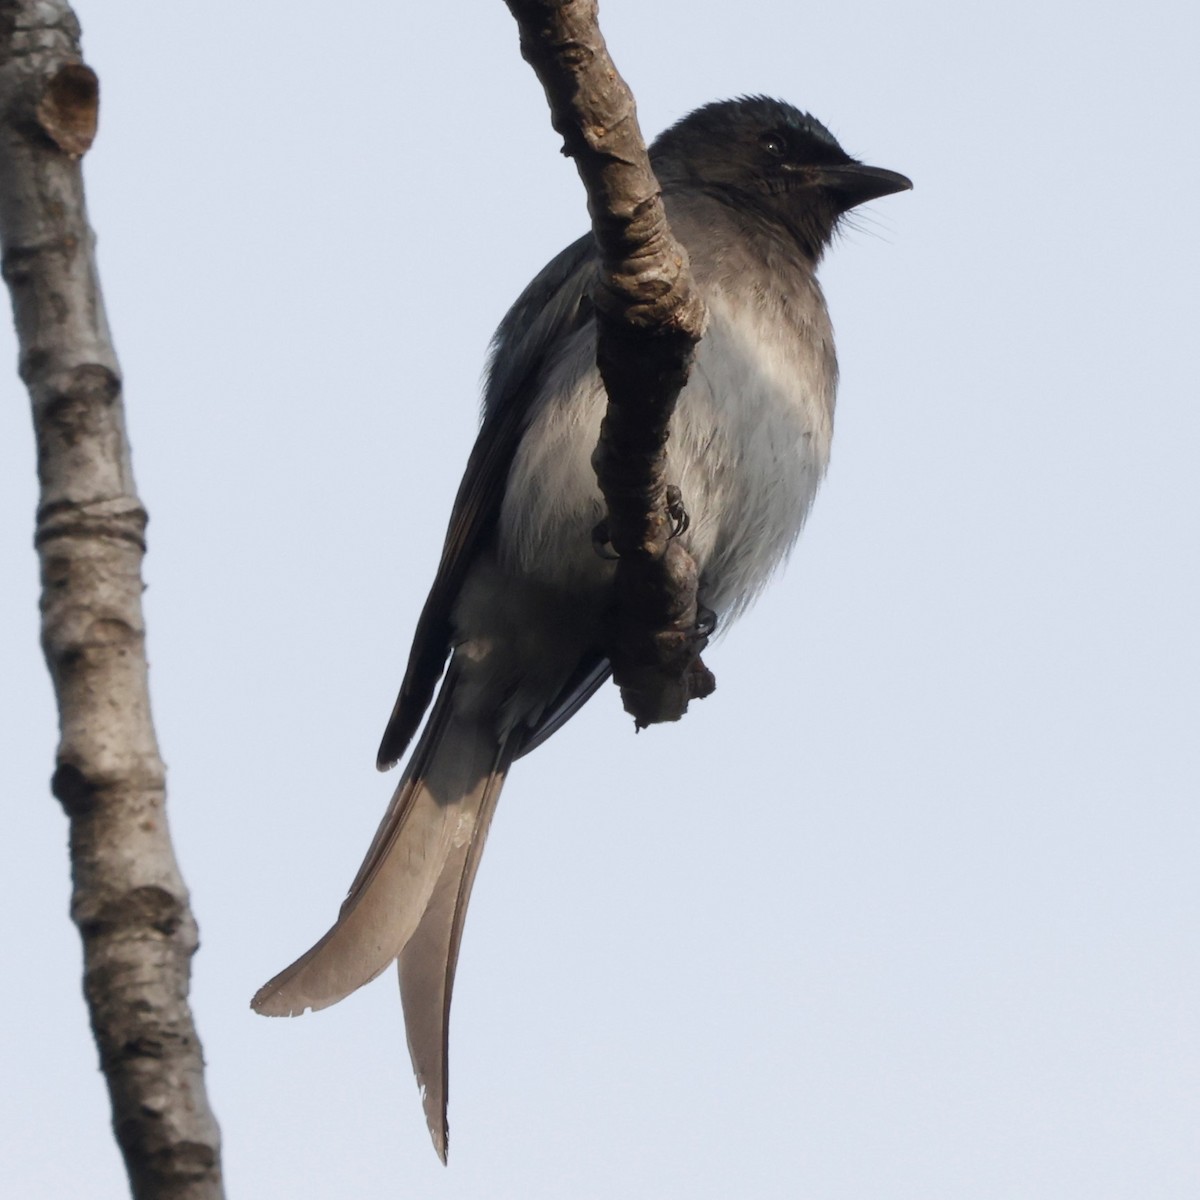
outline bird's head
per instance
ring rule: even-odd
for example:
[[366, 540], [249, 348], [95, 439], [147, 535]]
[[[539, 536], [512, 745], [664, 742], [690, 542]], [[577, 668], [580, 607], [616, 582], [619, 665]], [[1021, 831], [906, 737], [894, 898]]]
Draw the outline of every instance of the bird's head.
[[752, 217], [785, 227], [814, 261], [819, 258], [843, 214], [862, 203], [912, 187], [910, 180], [897, 172], [865, 165], [848, 155], [820, 122], [783, 101], [760, 96], [710, 103], [690, 113], [658, 137], [650, 148], [652, 163], [665, 192], [693, 188], [711, 194]]

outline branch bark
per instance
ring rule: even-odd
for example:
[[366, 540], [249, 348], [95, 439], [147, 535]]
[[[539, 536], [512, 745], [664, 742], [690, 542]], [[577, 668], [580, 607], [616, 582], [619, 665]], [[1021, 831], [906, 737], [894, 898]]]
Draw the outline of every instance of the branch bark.
[[596, 0], [505, 0], [519, 25], [522, 53], [544, 86], [555, 130], [564, 137], [564, 153], [573, 158], [587, 192], [601, 269], [594, 297], [599, 331], [597, 362], [609, 399], [593, 462], [608, 511], [604, 532], [619, 556], [611, 658], [625, 707], [640, 726], [682, 717], [689, 700], [710, 694], [716, 683], [699, 658], [708, 636], [698, 626], [696, 565], [673, 534], [688, 498], [669, 496], [665, 470], [670, 419], [705, 325], [706, 309], [691, 279], [686, 251], [671, 234], [637, 119], [633, 96], [613, 64], [599, 29]]
[[69, 817], [73, 888], [71, 911], [83, 942], [85, 994], [132, 1192], [140, 1200], [218, 1200], [222, 1195], [218, 1129], [205, 1095], [202, 1054], [187, 1001], [191, 957], [198, 946], [197, 929], [170, 841], [165, 815], [165, 772], [151, 722], [141, 600], [146, 513], [136, 495], [125, 428], [119, 369], [107, 326], [85, 207], [80, 161], [94, 137], [98, 107], [97, 77], [82, 61], [77, 20], [64, 0], [0, 0], [0, 251], [20, 344], [20, 372], [30, 394], [37, 442], [40, 497], [35, 538], [42, 576], [42, 643], [60, 711], [60, 741], [51, 788]]

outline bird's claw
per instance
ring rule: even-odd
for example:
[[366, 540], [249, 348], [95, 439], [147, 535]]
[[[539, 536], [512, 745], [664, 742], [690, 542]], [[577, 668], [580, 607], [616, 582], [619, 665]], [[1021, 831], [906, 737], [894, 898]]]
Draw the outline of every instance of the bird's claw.
[[620, 556], [612, 545], [609, 531], [607, 518], [600, 521], [592, 530], [592, 545], [594, 551], [600, 558], [611, 561], [617, 560]]
[[690, 525], [690, 516], [683, 503], [681, 488], [676, 485], [668, 485], [666, 489], [666, 510], [671, 522], [671, 532], [669, 537], [673, 539], [680, 536], [687, 531]]

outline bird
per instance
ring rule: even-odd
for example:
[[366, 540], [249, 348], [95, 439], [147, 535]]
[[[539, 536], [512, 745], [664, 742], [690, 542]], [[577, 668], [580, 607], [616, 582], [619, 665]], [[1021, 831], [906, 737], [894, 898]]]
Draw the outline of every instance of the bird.
[[[611, 672], [603, 638], [615, 571], [612, 556], [597, 552], [593, 535], [606, 511], [591, 462], [607, 398], [596, 365], [596, 316], [590, 299], [599, 259], [590, 233], [566, 248], [533, 279], [502, 320], [492, 341], [480, 429], [457, 494], [434, 582], [419, 618], [403, 681], [378, 752], [380, 770], [395, 765], [421, 730], [388, 808], [333, 926], [314, 946], [257, 991], [251, 1006], [264, 1015], [294, 1015], [335, 1004], [397, 962], [408, 1044], [434, 1149], [447, 1161], [448, 1029], [451, 996], [468, 900], [498, 796], [513, 763], [551, 736], [604, 684]], [[865, 202], [912, 188], [909, 178], [850, 157], [821, 122], [786, 102], [760, 95], [706, 103], [669, 127], [648, 148], [669, 224], [689, 256], [693, 278], [708, 310], [707, 326], [672, 418], [666, 456], [668, 482], [679, 489], [688, 519], [679, 535], [699, 571], [698, 601], [724, 632], [760, 592], [796, 542], [828, 463], [838, 374], [831, 322], [815, 271], [846, 213]]]

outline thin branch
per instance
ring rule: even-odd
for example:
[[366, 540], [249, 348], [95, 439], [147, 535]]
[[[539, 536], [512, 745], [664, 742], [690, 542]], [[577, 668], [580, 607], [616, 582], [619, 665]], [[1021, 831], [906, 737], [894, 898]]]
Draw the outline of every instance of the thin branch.
[[716, 684], [697, 656], [708, 639], [698, 630], [695, 562], [672, 535], [680, 514], [672, 511], [665, 471], [670, 418], [704, 328], [706, 309], [691, 279], [686, 252], [671, 233], [637, 120], [633, 96], [613, 64], [598, 26], [596, 0], [506, 0], [520, 28], [521, 50], [545, 89], [554, 125], [587, 190], [601, 270], [595, 296], [599, 333], [597, 361], [609, 400], [593, 461], [608, 510], [604, 531], [617, 553], [615, 622], [610, 653], [625, 706], [640, 726], [681, 717], [690, 699], [707, 695]]
[[186, 998], [197, 929], [170, 842], [165, 815], [165, 774], [151, 721], [141, 605], [145, 512], [135, 492], [122, 403], [120, 373], [106, 322], [85, 208], [80, 161], [94, 136], [98, 106], [97, 76], [81, 61], [78, 22], [63, 0], [0, 0], [0, 249], [20, 344], [20, 371], [32, 401], [41, 489], [35, 538], [42, 572], [42, 642], [59, 706], [61, 735], [52, 787], [69, 818], [73, 887], [71, 910], [83, 941], [85, 993], [133, 1195], [141, 1200], [218, 1200], [222, 1195], [218, 1129], [206, 1099], [201, 1049]]

